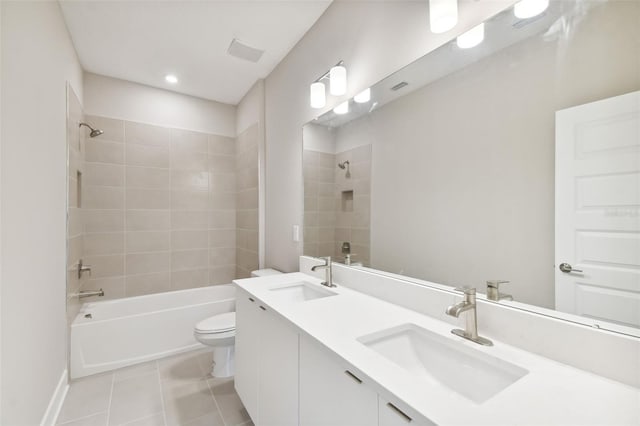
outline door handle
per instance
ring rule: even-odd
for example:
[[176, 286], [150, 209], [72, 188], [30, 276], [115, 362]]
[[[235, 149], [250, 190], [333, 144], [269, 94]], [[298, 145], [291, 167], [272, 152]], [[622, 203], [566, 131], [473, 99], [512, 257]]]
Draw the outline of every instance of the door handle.
[[568, 273], [575, 272], [581, 273], [584, 271], [575, 269], [568, 263], [561, 263], [559, 266], [560, 271], [564, 273]]

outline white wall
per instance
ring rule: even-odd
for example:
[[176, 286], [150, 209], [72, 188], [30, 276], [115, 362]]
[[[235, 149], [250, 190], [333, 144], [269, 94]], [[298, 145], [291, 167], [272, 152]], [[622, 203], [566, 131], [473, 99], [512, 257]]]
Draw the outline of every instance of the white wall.
[[336, 154], [336, 142], [334, 133], [330, 128], [313, 123], [309, 123], [303, 127], [303, 137], [304, 149], [314, 151], [330, 154]]
[[232, 137], [236, 137], [235, 106], [194, 97], [114, 78], [94, 74], [86, 72], [84, 76], [84, 107], [86, 115], [98, 115], [112, 118], [183, 129]]
[[1, 109], [2, 113], [1, 148], [2, 239], [1, 243], [2, 317], [2, 416], [0, 423], [6, 425], [35, 425], [40, 423], [53, 393], [67, 365], [67, 349], [65, 303], [66, 205], [66, 82], [70, 81], [77, 94], [82, 96], [82, 72], [57, 2], [18, 2], [2, 1], [1, 41], [2, 66]]
[[[305, 123], [333, 107], [340, 101], [350, 97], [508, 6], [514, 0], [501, 0], [486, 2], [465, 1], [460, 3], [460, 20], [456, 29], [441, 35], [432, 34], [428, 27], [427, 2], [404, 1], [382, 2], [360, 2], [336, 0], [278, 66], [266, 79], [266, 194], [268, 201], [266, 207], [266, 265], [286, 271], [293, 271], [298, 269], [298, 256], [302, 251], [302, 244], [293, 242], [291, 236], [292, 224], [302, 224], [303, 206], [302, 186], [302, 128]], [[331, 98], [324, 110], [312, 110], [309, 105], [309, 84], [341, 59], [345, 61], [349, 78], [348, 94], [339, 99]]]
[[258, 124], [258, 159], [259, 163], [258, 170], [258, 235], [258, 245], [259, 267], [263, 268], [265, 264], [265, 212], [266, 208], [265, 185], [265, 86], [265, 81], [260, 78], [245, 95], [237, 106], [236, 119], [236, 134], [239, 135], [254, 124]]

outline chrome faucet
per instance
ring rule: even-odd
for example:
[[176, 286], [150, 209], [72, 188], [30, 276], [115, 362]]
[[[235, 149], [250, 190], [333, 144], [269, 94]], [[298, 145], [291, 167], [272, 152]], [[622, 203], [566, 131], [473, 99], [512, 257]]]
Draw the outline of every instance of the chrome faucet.
[[487, 287], [487, 292], [486, 290], [487, 299], [492, 301], [507, 300], [513, 301], [513, 296], [499, 292], [499, 288], [500, 284], [505, 284], [510, 282], [508, 281], [498, 280], [486, 281]]
[[320, 269], [325, 269], [326, 273], [326, 278], [324, 282], [321, 282], [321, 284], [327, 287], [337, 287], [332, 281], [332, 267], [331, 256], [321, 257], [326, 263], [322, 265], [316, 265], [311, 268], [311, 271], [314, 272]]
[[105, 295], [105, 294], [102, 288], [98, 289], [100, 290], [82, 290], [76, 293], [69, 294], [69, 298], [77, 297], [80, 299], [88, 297], [98, 296], [101, 297]]
[[482, 345], [489, 346], [494, 345], [491, 341], [478, 335], [477, 330], [476, 294], [476, 288], [464, 287], [466, 288], [456, 288], [455, 290], [464, 292], [464, 298], [462, 302], [449, 306], [446, 310], [446, 314], [458, 318], [460, 314], [469, 311], [466, 315], [466, 330], [456, 329], [450, 331], [454, 334]]

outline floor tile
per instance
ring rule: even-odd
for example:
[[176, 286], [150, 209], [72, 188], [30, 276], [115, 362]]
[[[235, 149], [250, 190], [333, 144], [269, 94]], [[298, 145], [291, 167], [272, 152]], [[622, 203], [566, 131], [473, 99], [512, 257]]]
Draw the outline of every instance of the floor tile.
[[112, 399], [110, 410], [109, 425], [119, 425], [146, 417], [157, 413], [161, 413], [163, 409], [159, 380], [156, 371], [152, 373], [120, 381], [114, 383]]
[[172, 357], [163, 359], [158, 361], [161, 382], [168, 381], [175, 384], [179, 383], [183, 384], [200, 380], [205, 376], [200, 367], [198, 362], [202, 355], [200, 352], [190, 352], [186, 354], [182, 354]]
[[159, 413], [148, 417], [123, 424], [122, 426], [165, 426], [164, 415], [163, 413]]
[[119, 381], [141, 376], [157, 371], [158, 367], [157, 360], [151, 361], [127, 367], [122, 368], [114, 371], [114, 381], [118, 382]]
[[234, 382], [233, 378], [213, 378], [208, 380], [209, 385], [220, 410], [225, 423], [229, 426], [241, 425], [251, 420], [238, 395], [234, 387]]
[[183, 424], [209, 414], [216, 413], [218, 409], [205, 379], [188, 383], [163, 382], [163, 395], [165, 407], [166, 419], [169, 426]]
[[220, 413], [217, 411], [210, 413], [206, 415], [195, 419], [182, 424], [179, 426], [225, 426]]
[[113, 378], [113, 374], [103, 374], [101, 375], [91, 376], [77, 380], [72, 382], [59, 416], [58, 423], [62, 423], [90, 416], [108, 410]]
[[105, 412], [100, 413], [79, 419], [68, 422], [62, 424], [58, 423], [61, 426], [107, 426], [107, 418], [108, 414], [105, 410]]

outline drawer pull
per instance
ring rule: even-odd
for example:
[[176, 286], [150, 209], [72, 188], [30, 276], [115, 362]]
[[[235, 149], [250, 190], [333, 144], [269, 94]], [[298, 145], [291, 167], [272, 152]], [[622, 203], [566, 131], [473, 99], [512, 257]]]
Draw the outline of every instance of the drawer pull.
[[261, 305], [258, 307], [264, 311], [266, 311], [266, 308], [263, 306]]
[[362, 383], [362, 380], [360, 379], [352, 373], [350, 371], [346, 370], [345, 369], [345, 374], [346, 374], [360, 384]]
[[406, 414], [392, 403], [388, 402], [387, 405], [390, 408], [405, 419], [408, 423], [412, 422], [412, 418]]
[[255, 302], [256, 301], [252, 298], [250, 297], [248, 298], [251, 302]]

